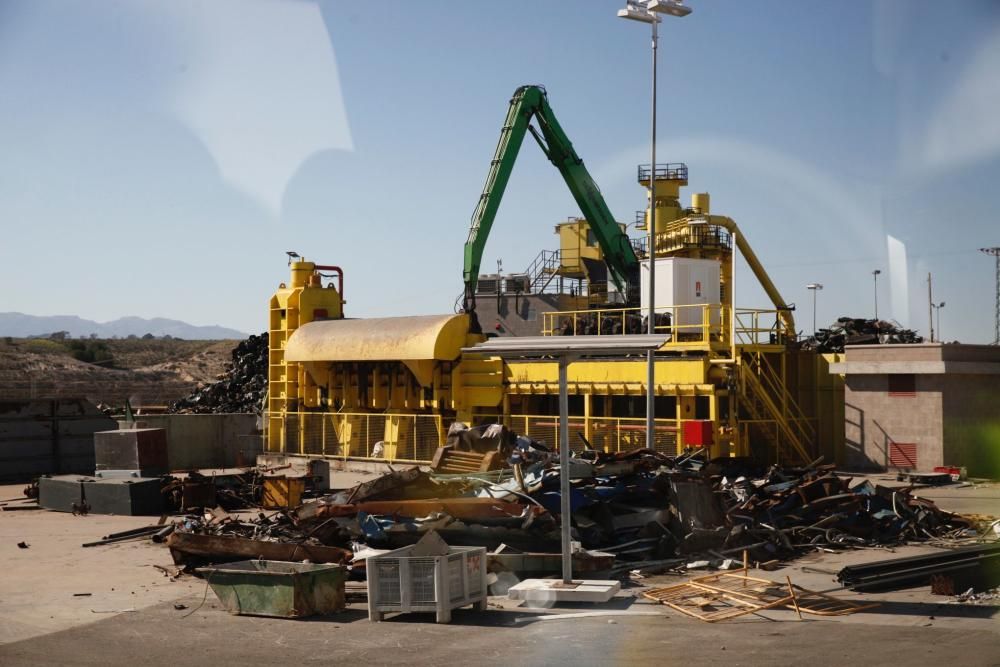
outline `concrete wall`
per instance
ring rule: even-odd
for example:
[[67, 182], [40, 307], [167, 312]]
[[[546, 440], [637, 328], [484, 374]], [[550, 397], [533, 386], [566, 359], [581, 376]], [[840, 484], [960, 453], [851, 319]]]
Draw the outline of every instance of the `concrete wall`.
[[92, 474], [94, 470], [93, 432], [116, 428], [116, 422], [97, 410], [95, 406], [85, 399], [0, 401], [0, 479], [23, 480], [49, 473], [71, 473]]
[[164, 428], [166, 432], [169, 468], [174, 471], [196, 468], [212, 468], [233, 467], [239, 465], [253, 465], [255, 458], [262, 450], [262, 439], [258, 425], [258, 416], [251, 414], [176, 414], [172, 415], [145, 415], [137, 418], [150, 428]]
[[[925, 472], [942, 465], [966, 467], [971, 476], [1000, 478], [1000, 346], [948, 344], [848, 346], [845, 362], [831, 364], [831, 372], [845, 373], [845, 442], [847, 450], [846, 465], [884, 468], [888, 463], [888, 443], [917, 443], [917, 469]], [[888, 396], [888, 374], [914, 374], [917, 396]]]
[[885, 469], [889, 464], [889, 442], [915, 443], [917, 447], [917, 470], [926, 471], [943, 464], [943, 405], [942, 394], [944, 375], [915, 375], [916, 394], [912, 396], [890, 396], [888, 392], [888, 375], [846, 375], [844, 401], [845, 409], [845, 435], [844, 462], [848, 467], [860, 469]]

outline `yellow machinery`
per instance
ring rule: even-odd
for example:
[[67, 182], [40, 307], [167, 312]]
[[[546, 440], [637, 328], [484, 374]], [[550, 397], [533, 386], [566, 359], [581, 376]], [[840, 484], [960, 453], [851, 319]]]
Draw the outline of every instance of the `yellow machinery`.
[[[322, 267], [303, 261], [291, 264], [291, 283], [280, 286], [271, 300], [271, 339], [267, 445], [270, 452], [428, 462], [454, 420], [472, 424], [502, 421], [516, 431], [551, 444], [557, 443], [557, 362], [542, 359], [507, 362], [461, 351], [485, 338], [472, 332], [466, 314], [344, 320], [341, 291], [333, 285], [322, 286]], [[687, 182], [686, 168], [658, 165], [654, 180], [657, 211], [656, 257], [712, 260], [719, 263], [719, 303], [663, 306], [671, 321], [657, 325], [670, 339], [657, 354], [655, 447], [668, 453], [705, 446], [712, 455], [756, 455], [768, 460], [801, 461], [833, 452], [837, 422], [826, 385], [821, 396], [816, 387], [828, 379], [820, 356], [791, 350], [795, 337], [793, 316], [733, 220], [711, 213], [708, 193], [694, 194], [689, 208], [679, 204], [679, 187]], [[577, 432], [593, 446], [615, 452], [645, 446], [646, 363], [642, 357], [584, 359], [569, 365], [571, 443], [580, 443]], [[607, 308], [539, 313], [544, 334], [563, 335], [576, 333], [627, 334], [626, 321], [643, 317], [638, 308]], [[733, 262], [735, 246], [773, 302], [770, 309], [734, 308]], [[586, 221], [571, 221], [556, 228], [561, 238], [586, 253]], [[640, 183], [649, 178], [648, 169], [639, 173]], [[644, 246], [637, 244], [637, 254], [644, 259]]]
[[[462, 350], [483, 340], [475, 305], [484, 248], [523, 138], [530, 133], [559, 171], [584, 216], [559, 225], [560, 252], [543, 251], [525, 274], [495, 278], [497, 315], [504, 297], [499, 285], [514, 282], [515, 312], [531, 297], [555, 312], [537, 312], [528, 307], [519, 325], [530, 323], [547, 335], [625, 335], [645, 330], [637, 296], [649, 276], [648, 243], [655, 243], [657, 294], [655, 329], [669, 338], [655, 357], [655, 448], [671, 453], [703, 446], [712, 456], [751, 454], [770, 461], [807, 461], [836, 447], [835, 384], [825, 383], [824, 359], [794, 349], [796, 334], [792, 313], [733, 220], [712, 213], [708, 193], [694, 194], [689, 207], [680, 204], [680, 189], [689, 182], [685, 164], [639, 166], [638, 183], [653, 188], [644, 217], [648, 229], [651, 209], [656, 211], [656, 228], [647, 239], [630, 239], [609, 210], [597, 186], [553, 114], [544, 88], [524, 85], [515, 91], [465, 245], [463, 314], [356, 320], [343, 319], [343, 271], [302, 260], [290, 264], [290, 283], [281, 285], [270, 300], [269, 394], [266, 423], [268, 452], [428, 462], [453, 421], [476, 423], [503, 421], [516, 431], [553, 445], [557, 442], [557, 363], [544, 358], [507, 362]], [[569, 366], [570, 428], [594, 447], [619, 451], [645, 446], [646, 363], [642, 358], [611, 356], [578, 360]], [[772, 302], [769, 309], [740, 308], [736, 302], [736, 249]], [[325, 270], [337, 274], [338, 284], [323, 284]], [[556, 278], [557, 299], [545, 292]], [[494, 331], [506, 332], [498, 318]]]

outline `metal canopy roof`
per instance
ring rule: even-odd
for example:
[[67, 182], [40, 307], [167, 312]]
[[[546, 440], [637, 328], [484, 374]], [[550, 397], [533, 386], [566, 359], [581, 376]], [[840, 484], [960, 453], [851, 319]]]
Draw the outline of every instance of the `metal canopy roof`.
[[472, 347], [466, 347], [461, 350], [465, 353], [480, 353], [503, 357], [522, 357], [572, 355], [577, 356], [639, 353], [658, 349], [665, 344], [669, 337], [665, 335], [653, 334], [631, 334], [624, 335], [537, 336], [525, 337], [496, 337]]

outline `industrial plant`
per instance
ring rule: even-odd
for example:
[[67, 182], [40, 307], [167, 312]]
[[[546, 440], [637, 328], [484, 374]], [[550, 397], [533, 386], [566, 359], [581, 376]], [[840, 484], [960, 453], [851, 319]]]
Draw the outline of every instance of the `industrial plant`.
[[[30, 145], [0, 189], [31, 268], [10, 303], [40, 300], [57, 277], [60, 297], [113, 309], [110, 322], [51, 313], [0, 312], [0, 534], [6, 569], [0, 581], [0, 664], [244, 663], [495, 664], [996, 664], [1000, 643], [1000, 254], [995, 228], [965, 223], [997, 203], [979, 190], [1000, 151], [995, 119], [967, 135], [955, 128], [992, 118], [999, 15], [992, 7], [878, 4], [848, 8], [872, 23], [870, 44], [830, 8], [706, 6], [696, 0], [629, 0], [600, 10], [623, 33], [607, 43], [588, 6], [406, 6], [351, 8], [323, 1], [238, 0], [67, 9], [47, 1], [15, 4], [0, 77], [33, 105], [9, 143]], [[855, 116], [885, 114], [885, 100], [847, 80], [861, 51], [909, 114], [913, 81], [958, 100], [922, 125], [908, 116], [889, 124], [904, 144], [890, 177], [878, 179], [874, 147], [838, 176], [851, 188], [822, 184], [820, 163], [840, 164], [849, 146], [889, 144]], [[53, 53], [103, 72], [94, 81], [58, 80], [85, 101], [77, 134], [33, 96]], [[760, 123], [802, 155], [725, 138], [726, 126], [698, 136], [685, 122]], [[170, 302], [229, 321], [250, 302], [252, 331], [166, 319]], [[652, 94], [639, 97], [640, 65], [617, 52], [648, 31]], [[115, 135], [64, 179], [61, 159], [112, 126]], [[97, 233], [99, 216], [131, 214], [135, 205], [146, 213], [123, 234]], [[85, 222], [41, 230], [64, 204]], [[473, 210], [464, 246], [455, 234], [454, 206]], [[685, 84], [658, 93], [658, 62]], [[113, 242], [114, 261], [75, 260]], [[88, 201], [91, 170], [109, 183]], [[227, 210], [240, 220], [230, 227], [208, 221]], [[966, 343], [983, 332], [989, 308], [993, 339]], [[922, 235], [941, 247], [908, 252]], [[967, 287], [988, 273], [996, 291]], [[669, 45], [681, 18], [692, 33]], [[340, 86], [365, 104], [327, 94]], [[813, 98], [838, 101], [834, 110], [816, 108]], [[949, 254], [968, 266], [942, 271]]]

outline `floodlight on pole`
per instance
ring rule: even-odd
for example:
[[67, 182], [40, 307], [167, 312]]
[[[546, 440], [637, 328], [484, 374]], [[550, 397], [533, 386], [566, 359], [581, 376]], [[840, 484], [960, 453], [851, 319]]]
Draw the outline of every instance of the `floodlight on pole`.
[[633, 20], [645, 23], [659, 23], [662, 19], [648, 11], [643, 4], [629, 2], [625, 8], [618, 10], [617, 16], [624, 19]]
[[689, 7], [684, 5], [681, 0], [649, 0], [646, 4], [647, 9], [652, 12], [665, 14], [680, 18], [689, 15], [693, 10]]
[[881, 273], [881, 269], [874, 269], [872, 273], [874, 280], [874, 318], [877, 323], [878, 317], [878, 291], [877, 287], [878, 283], [878, 277]]
[[823, 285], [818, 283], [809, 283], [806, 287], [813, 292], [813, 322], [814, 336], [817, 331], [816, 320], [816, 313], [817, 297], [816, 299], [817, 292], [823, 289]]
[[[618, 11], [617, 15], [622, 18], [650, 24], [651, 28], [652, 74], [650, 166], [648, 189], [649, 206], [648, 247], [647, 257], [649, 264], [648, 278], [649, 282], [648, 308], [647, 317], [647, 333], [653, 336], [656, 332], [655, 300], [656, 222], [655, 187], [657, 123], [657, 59], [658, 37], [657, 25], [662, 19], [656, 14], [664, 14], [676, 17], [683, 17], [691, 13], [691, 8], [685, 6], [681, 0], [627, 0], [625, 8]], [[655, 449], [655, 350], [648, 350], [647, 355], [646, 422], [646, 448]]]
[[931, 303], [932, 307], [936, 313], [937, 325], [937, 335], [938, 341], [943, 342], [941, 334], [940, 314], [940, 310], [945, 307], [946, 303], [943, 301], [938, 304]]

